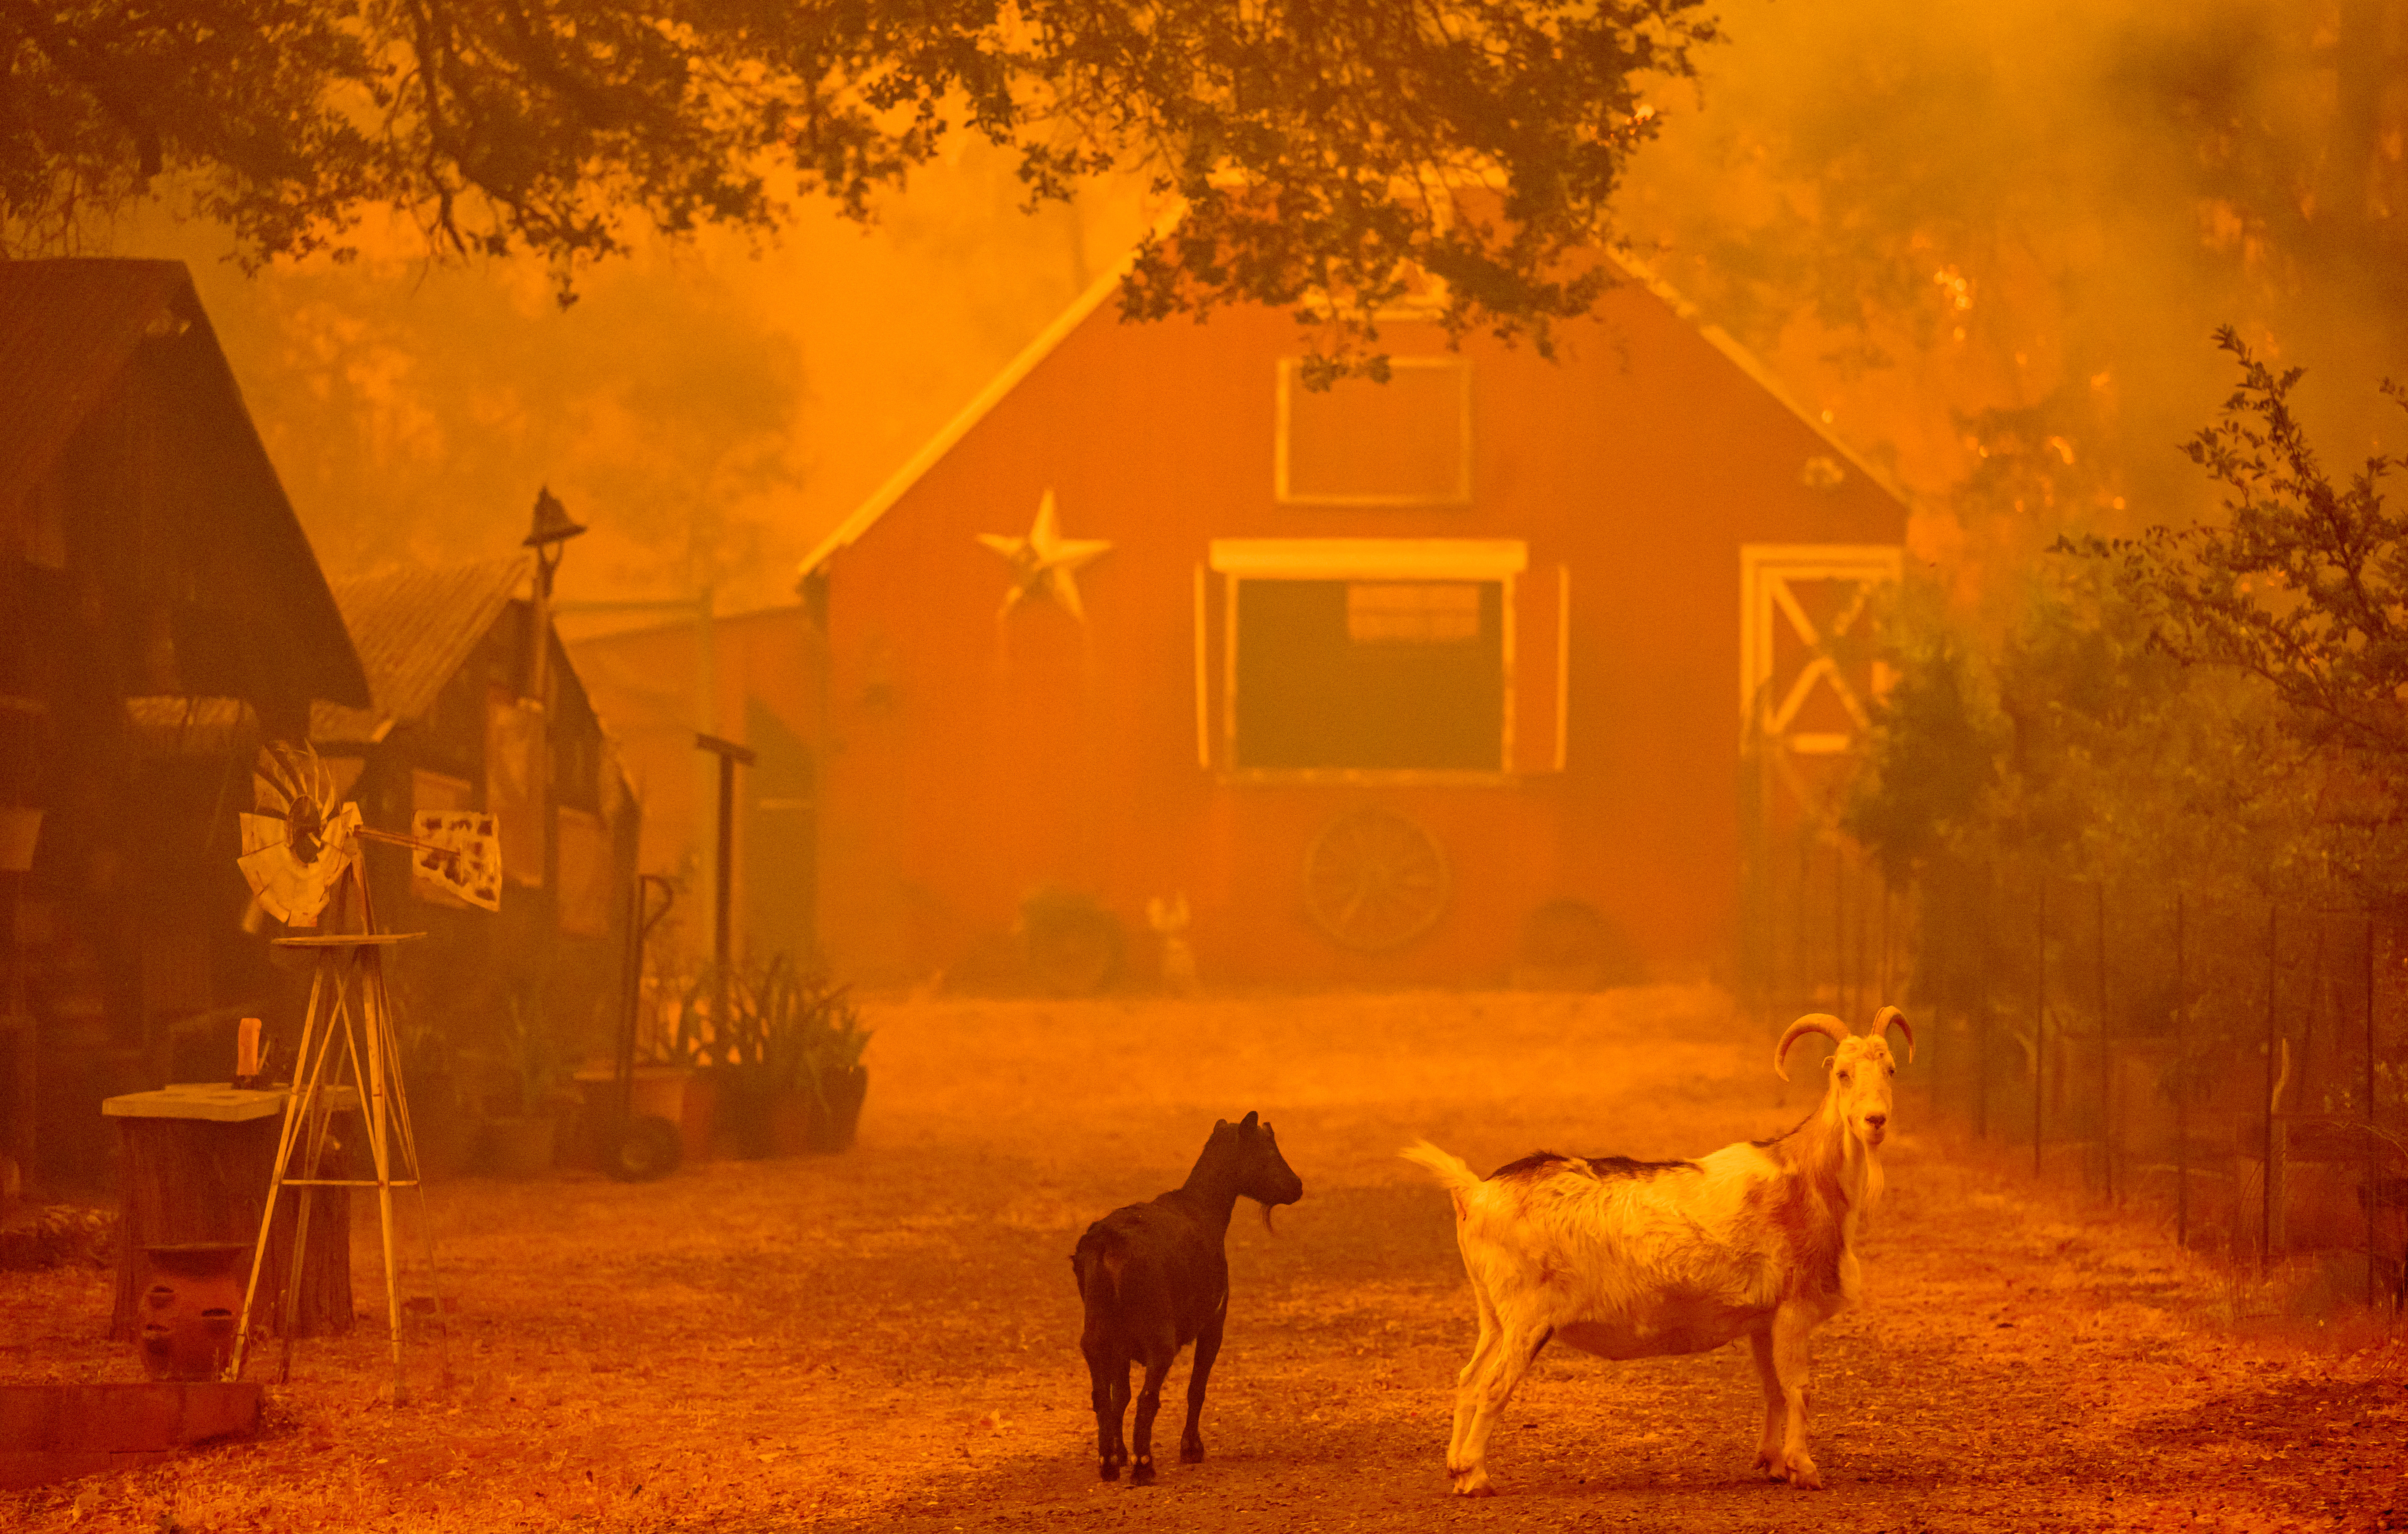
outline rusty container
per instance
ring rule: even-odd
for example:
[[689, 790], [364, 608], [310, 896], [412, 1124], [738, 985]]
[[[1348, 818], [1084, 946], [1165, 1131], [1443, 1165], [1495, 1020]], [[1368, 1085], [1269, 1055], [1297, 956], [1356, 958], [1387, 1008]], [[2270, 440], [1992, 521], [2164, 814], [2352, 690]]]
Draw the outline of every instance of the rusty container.
[[231, 1360], [251, 1245], [244, 1242], [188, 1242], [147, 1246], [136, 1344], [146, 1371], [153, 1380], [203, 1381], [218, 1378]]

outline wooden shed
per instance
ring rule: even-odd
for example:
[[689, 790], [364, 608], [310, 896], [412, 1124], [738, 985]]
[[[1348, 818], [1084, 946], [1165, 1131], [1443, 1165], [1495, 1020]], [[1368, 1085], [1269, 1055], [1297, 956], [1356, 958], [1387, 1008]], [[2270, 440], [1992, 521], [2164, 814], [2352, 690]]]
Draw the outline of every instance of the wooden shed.
[[312, 697], [366, 706], [366, 681], [314, 554], [277, 478], [183, 265], [161, 260], [0, 261], [0, 1150], [56, 1180], [96, 1176], [107, 1148], [99, 1099], [167, 1080], [185, 1047], [229, 1071], [235, 1017], [278, 1004], [283, 986], [238, 923], [247, 902], [233, 818], [262, 739], [300, 738]]
[[1150, 907], [1185, 905], [1193, 953], [1206, 983], [1567, 983], [1710, 974], [1732, 957], [1749, 818], [1828, 812], [1829, 769], [1854, 753], [1873, 678], [1832, 642], [1899, 567], [1908, 507], [1885, 478], [1669, 291], [1631, 269], [1590, 318], [1564, 329], [1555, 361], [1472, 336], [1455, 351], [1426, 314], [1393, 317], [1391, 380], [1308, 389], [1294, 319], [1267, 309], [1215, 314], [1210, 323], [1120, 324], [1102, 280], [807, 561], [805, 592], [827, 647], [818, 852], [820, 939], [838, 972], [895, 980], [951, 972], [1041, 912], [1084, 904], [1118, 920], [1141, 980]]
[[[505, 876], [498, 913], [468, 907], [437, 882], [413, 872], [406, 849], [370, 844], [366, 853], [380, 926], [428, 933], [427, 939], [396, 948], [389, 972], [405, 1020], [426, 1048], [419, 1068], [435, 1070], [455, 1055], [467, 1074], [498, 1055], [512, 1005], [540, 1008], [552, 1039], [565, 1057], [604, 1051], [621, 1003], [621, 959], [640, 817], [617, 758], [561, 640], [547, 620], [538, 634], [532, 556], [460, 566], [408, 569], [337, 582], [333, 591], [366, 671], [374, 702], [364, 710], [322, 703], [312, 710], [311, 741], [370, 827], [407, 835], [414, 811], [479, 809], [496, 812]], [[543, 667], [533, 664], [538, 642], [549, 652]]]

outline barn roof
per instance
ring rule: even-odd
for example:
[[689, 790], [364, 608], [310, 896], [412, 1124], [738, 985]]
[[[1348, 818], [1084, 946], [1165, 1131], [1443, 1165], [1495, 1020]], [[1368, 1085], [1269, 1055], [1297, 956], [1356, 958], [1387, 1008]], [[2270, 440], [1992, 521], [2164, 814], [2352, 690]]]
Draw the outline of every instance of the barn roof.
[[[856, 541], [1098, 308], [1133, 267], [1140, 250], [1136, 246], [1101, 275], [998, 372], [976, 396], [875, 492], [813, 548], [798, 567], [798, 575], [809, 576], [834, 553]], [[1833, 433], [1828, 423], [1800, 406], [1756, 354], [1720, 327], [1706, 322], [1696, 305], [1636, 259], [1617, 252], [1605, 259], [1656, 297], [1775, 401], [1789, 411], [1855, 469], [1902, 504], [1910, 498], [1899, 483]]]
[[317, 739], [370, 742], [381, 739], [394, 724], [414, 723], [425, 717], [444, 687], [497, 620], [533, 567], [532, 556], [521, 555], [500, 560], [442, 568], [411, 568], [337, 582], [333, 593], [366, 671], [374, 699], [372, 710], [313, 709], [311, 735]]
[[132, 375], [150, 382], [143, 397], [165, 427], [160, 439], [176, 457], [154, 495], [157, 511], [191, 532], [190, 547], [236, 552], [247, 590], [222, 593], [246, 605], [259, 646], [255, 681], [265, 693], [366, 704], [367, 685], [314, 553], [261, 441], [185, 265], [173, 260], [0, 260], [0, 514], [30, 505], [29, 491], [52, 472], [86, 421]]

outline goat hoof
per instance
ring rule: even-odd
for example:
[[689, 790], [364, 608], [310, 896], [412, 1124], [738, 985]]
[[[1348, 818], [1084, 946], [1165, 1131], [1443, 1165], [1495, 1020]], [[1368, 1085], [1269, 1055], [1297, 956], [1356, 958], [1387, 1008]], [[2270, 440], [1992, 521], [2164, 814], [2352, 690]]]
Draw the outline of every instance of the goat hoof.
[[1793, 1461], [1788, 1469], [1787, 1479], [1793, 1488], [1819, 1490], [1825, 1486], [1814, 1465], [1810, 1461]]
[[1207, 1455], [1203, 1443], [1198, 1440], [1191, 1442], [1182, 1442], [1180, 1453], [1180, 1458], [1182, 1463], [1192, 1464], [1203, 1462]]
[[1487, 1497], [1496, 1495], [1495, 1489], [1482, 1469], [1469, 1470], [1453, 1475], [1451, 1490], [1454, 1495], [1464, 1497]]
[[1119, 1470], [1116, 1463], [1108, 1460], [1099, 1463], [1099, 1479], [1104, 1482], [1111, 1483], [1118, 1482]]
[[1130, 1485], [1135, 1486], [1153, 1484], [1155, 1479], [1154, 1467], [1150, 1461], [1140, 1460], [1132, 1468], [1130, 1475]]

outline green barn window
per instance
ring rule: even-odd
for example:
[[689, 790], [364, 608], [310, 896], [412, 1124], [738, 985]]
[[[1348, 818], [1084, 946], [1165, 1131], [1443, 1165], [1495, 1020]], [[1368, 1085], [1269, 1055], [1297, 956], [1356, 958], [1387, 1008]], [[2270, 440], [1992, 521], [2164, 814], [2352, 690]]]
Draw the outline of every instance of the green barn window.
[[1522, 545], [1500, 540], [1411, 539], [1267, 539], [1216, 541], [1212, 563], [1227, 582], [1225, 764], [1238, 773], [1497, 775], [1511, 769], [1512, 582], [1522, 563]]

